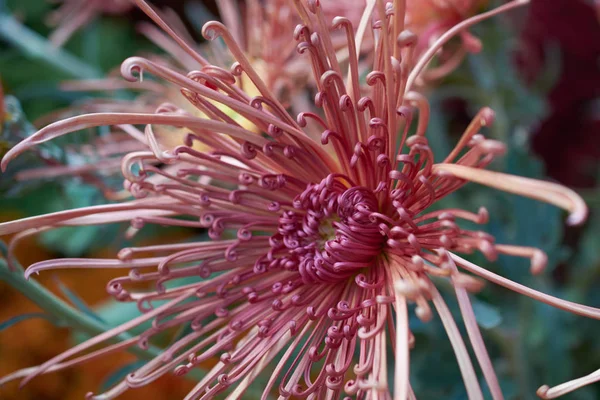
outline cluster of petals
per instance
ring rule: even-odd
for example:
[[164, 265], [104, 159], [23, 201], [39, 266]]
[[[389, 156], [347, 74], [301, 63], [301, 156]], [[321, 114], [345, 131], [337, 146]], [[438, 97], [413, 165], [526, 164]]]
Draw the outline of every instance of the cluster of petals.
[[[0, 382], [23, 377], [23, 384], [38, 376], [136, 346], [148, 347], [157, 335], [184, 327], [190, 328], [160, 353], [103, 394], [89, 394], [89, 399], [112, 399], [132, 388], [147, 385], [169, 372], [181, 375], [209, 366], [186, 399], [241, 398], [259, 374], [267, 374], [262, 400], [274, 394], [284, 398], [333, 399], [415, 399], [409, 378], [410, 353], [419, 349], [409, 326], [409, 312], [425, 322], [439, 316], [451, 343], [470, 399], [483, 399], [482, 388], [459, 328], [434, 281], [445, 278], [453, 287], [473, 352], [493, 399], [504, 398], [471, 306], [470, 296], [488, 281], [581, 316], [600, 319], [600, 310], [555, 298], [511, 281], [461, 257], [479, 251], [491, 262], [500, 254], [529, 258], [533, 275], [542, 272], [548, 258], [541, 249], [500, 243], [483, 231], [463, 228], [487, 222], [487, 210], [440, 209], [432, 206], [470, 181], [565, 208], [570, 225], [583, 222], [588, 210], [578, 194], [560, 185], [486, 170], [492, 161], [505, 152], [505, 145], [483, 135], [495, 118], [492, 109], [481, 108], [452, 151], [437, 163], [426, 138], [430, 104], [416, 88], [417, 80], [446, 43], [477, 22], [527, 3], [516, 0], [452, 26], [425, 49], [417, 53], [418, 37], [405, 28], [407, 6], [403, 0], [369, 2], [356, 26], [346, 17], [327, 18], [318, 0], [289, 0], [290, 8], [299, 22], [293, 32], [296, 55], [312, 72], [316, 93], [313, 107], [293, 116], [278, 99], [224, 24], [209, 21], [202, 30], [206, 40], [222, 39], [235, 61], [228, 67], [211, 64], [142, 0], [136, 2], [197, 65], [186, 73], [142, 57], [132, 57], [123, 62], [120, 73], [130, 83], [152, 76], [177, 86], [196, 112], [167, 102], [152, 112], [108, 112], [77, 116], [48, 125], [11, 149], [2, 160], [2, 168], [25, 150], [68, 133], [99, 126], [118, 126], [144, 147], [122, 157], [121, 169], [131, 200], [37, 216], [0, 224], [0, 235], [17, 233], [10, 245], [11, 252], [24, 237], [52, 228], [130, 221], [129, 237], [150, 224], [207, 229], [210, 241], [172, 242], [167, 237], [158, 245], [123, 248], [114, 259], [57, 258], [30, 265], [25, 276], [49, 270], [76, 268], [109, 268], [127, 271], [107, 284], [107, 291], [118, 301], [137, 303], [141, 316], [88, 340], [38, 366], [13, 373]], [[542, 387], [537, 394], [548, 399], [599, 379], [597, 373], [554, 388]], [[365, 79], [360, 79], [361, 46], [368, 33], [373, 38], [370, 70]], [[151, 327], [135, 337], [111, 345], [107, 342], [151, 320]], [[335, 29], [344, 34], [347, 57], [341, 63], [332, 39]], [[158, 130], [187, 133], [177, 145], [154, 133]], [[387, 381], [391, 364], [395, 380]]]

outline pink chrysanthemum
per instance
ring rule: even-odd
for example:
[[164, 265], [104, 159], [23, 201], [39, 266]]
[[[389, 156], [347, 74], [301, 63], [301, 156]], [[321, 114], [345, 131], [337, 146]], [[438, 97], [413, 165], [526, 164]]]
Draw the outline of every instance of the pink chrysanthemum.
[[[419, 41], [414, 51], [419, 55], [426, 51], [435, 41], [449, 29], [463, 20], [476, 14], [487, 1], [483, 0], [406, 0], [407, 28], [419, 36]], [[460, 41], [459, 45], [450, 46], [442, 51], [438, 58], [438, 64], [421, 75], [420, 80], [424, 82], [436, 80], [446, 75], [459, 66], [467, 53], [476, 53], [480, 51], [482, 46], [479, 39], [466, 30], [459, 33]]]
[[484, 5], [489, 2], [486, 0], [426, 0], [422, 1], [414, 0], [407, 0], [407, 21], [413, 31], [420, 33], [426, 33], [432, 31], [437, 34], [441, 34], [455, 24], [473, 15]]
[[[155, 336], [176, 327], [190, 326], [192, 330], [102, 395], [89, 395], [89, 399], [112, 399], [129, 389], [150, 383], [166, 373], [186, 374], [200, 365], [211, 365], [187, 399], [240, 398], [261, 372], [270, 374], [261, 398], [277, 392], [281, 398], [339, 399], [397, 399], [416, 398], [409, 383], [409, 354], [415, 343], [408, 323], [409, 303], [423, 322], [434, 318], [434, 308], [448, 333], [470, 399], [484, 398], [462, 334], [431, 277], [445, 278], [453, 285], [473, 350], [494, 400], [503, 396], [476, 322], [469, 298], [487, 280], [546, 303], [588, 317], [600, 319], [600, 310], [557, 299], [509, 280], [467, 261], [457, 254], [480, 251], [491, 261], [501, 254], [530, 258], [533, 274], [543, 271], [547, 255], [535, 248], [499, 244], [487, 233], [460, 228], [461, 219], [482, 225], [487, 219], [487, 212], [456, 209], [431, 210], [431, 205], [471, 181], [547, 202], [568, 210], [571, 225], [583, 222], [588, 209], [575, 193], [560, 185], [484, 170], [506, 147], [479, 132], [493, 122], [493, 111], [483, 108], [443, 163], [435, 163], [426, 136], [429, 110], [426, 98], [414, 90], [415, 81], [446, 41], [481, 20], [526, 3], [517, 0], [451, 27], [420, 56], [415, 58], [416, 36], [404, 30], [404, 1], [398, 0], [388, 6], [381, 0], [360, 21], [373, 20], [373, 65], [364, 85], [360, 85], [355, 32], [348, 18], [336, 17], [332, 25], [347, 34], [348, 64], [341, 66], [331, 43], [330, 26], [317, 2], [292, 1], [302, 22], [295, 30], [298, 51], [312, 69], [318, 90], [314, 103], [320, 112], [309, 110], [293, 118], [263, 82], [224, 24], [210, 21], [202, 31], [208, 40], [221, 37], [237, 61], [229, 70], [210, 64], [173, 32], [143, 0], [137, 2], [197, 63], [197, 69], [185, 75], [139, 56], [123, 62], [122, 75], [132, 83], [148, 73], [177, 85], [203, 118], [166, 103], [154, 113], [106, 113], [83, 115], [51, 124], [11, 149], [2, 162], [3, 170], [11, 159], [33, 146], [71, 132], [100, 125], [123, 126], [148, 149], [127, 154], [121, 163], [126, 187], [137, 200], [66, 211], [0, 224], [0, 235], [18, 232], [11, 248], [23, 237], [57, 227], [131, 221], [130, 235], [148, 224], [208, 228], [208, 241], [123, 248], [116, 259], [55, 259], [36, 263], [27, 269], [26, 276], [58, 268], [112, 268], [129, 270], [127, 274], [108, 283], [107, 291], [119, 301], [136, 302], [143, 315], [70, 349], [39, 366], [11, 374], [2, 381], [24, 377], [23, 383], [43, 374], [136, 346], [146, 347]], [[599, 378], [593, 374], [553, 389], [541, 388], [538, 394], [548, 399]], [[157, 128], [188, 131], [185, 142], [173, 147], [154, 135]], [[150, 320], [152, 326], [139, 335], [111, 346], [104, 343]], [[252, 98], [238, 86], [244, 75], [261, 93]], [[388, 351], [391, 346], [395, 354], [393, 386], [388, 380]], [[154, 290], [139, 290], [139, 284], [154, 283]], [[212, 150], [200, 151], [193, 147], [198, 142]], [[134, 125], [145, 125], [144, 131], [136, 133]], [[182, 277], [196, 281], [177, 284]], [[412, 124], [417, 132], [408, 136]]]

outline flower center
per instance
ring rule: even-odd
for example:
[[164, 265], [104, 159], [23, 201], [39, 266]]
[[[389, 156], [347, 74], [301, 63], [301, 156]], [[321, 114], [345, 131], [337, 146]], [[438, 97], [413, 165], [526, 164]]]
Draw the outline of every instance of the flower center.
[[279, 219], [278, 233], [273, 238], [272, 243], [275, 251], [286, 252], [286, 265], [299, 271], [305, 283], [316, 282], [335, 282], [345, 279], [370, 266], [376, 256], [381, 253], [385, 238], [380, 231], [376, 220], [371, 215], [378, 212], [379, 203], [374, 193], [368, 188], [357, 186], [350, 186], [349, 180], [331, 175], [317, 184], [309, 184], [305, 190], [293, 200], [293, 210], [286, 210]]

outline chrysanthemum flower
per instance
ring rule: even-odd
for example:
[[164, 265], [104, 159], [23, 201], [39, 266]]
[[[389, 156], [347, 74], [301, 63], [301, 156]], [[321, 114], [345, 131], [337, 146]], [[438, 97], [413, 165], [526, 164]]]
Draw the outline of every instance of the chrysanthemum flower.
[[62, 46], [76, 31], [90, 22], [100, 14], [121, 14], [127, 12], [133, 7], [133, 3], [129, 0], [62, 0], [62, 5], [50, 15], [48, 23], [57, 27], [52, 33], [49, 38], [52, 43], [56, 46]]
[[407, 21], [413, 31], [421, 33], [431, 30], [441, 34], [455, 24], [474, 14], [489, 1], [485, 0], [426, 0], [420, 2], [416, 0], [407, 0]]
[[[485, 0], [406, 0], [407, 28], [419, 36], [419, 42], [415, 47], [415, 51], [419, 56], [424, 52], [442, 35], [449, 29], [463, 20], [476, 14], [488, 2]], [[458, 45], [447, 46], [439, 56], [437, 66], [426, 71], [420, 77], [423, 82], [429, 82], [440, 78], [448, 74], [458, 67], [467, 53], [476, 53], [480, 51], [482, 46], [480, 40], [468, 31], [463, 29], [458, 35], [460, 40]]]
[[[130, 234], [149, 224], [207, 228], [210, 241], [175, 243], [123, 248], [115, 259], [57, 259], [38, 262], [27, 269], [26, 276], [59, 268], [115, 268], [129, 271], [107, 285], [108, 292], [119, 301], [137, 302], [141, 316], [78, 345], [39, 366], [16, 372], [3, 381], [24, 377], [23, 384], [37, 376], [136, 346], [146, 347], [159, 334], [177, 327], [190, 327], [188, 332], [103, 395], [89, 395], [90, 399], [113, 399], [128, 389], [148, 384], [167, 373], [185, 374], [197, 368], [209, 368], [187, 399], [241, 398], [257, 376], [268, 373], [262, 399], [274, 392], [285, 398], [338, 399], [398, 399], [415, 398], [409, 379], [409, 354], [415, 344], [408, 322], [409, 309], [425, 322], [438, 315], [448, 334], [470, 399], [484, 398], [463, 337], [432, 277], [445, 278], [453, 285], [471, 344], [493, 398], [503, 397], [470, 304], [469, 293], [480, 290], [484, 279], [572, 313], [599, 319], [600, 310], [551, 297], [509, 280], [462, 258], [459, 254], [479, 251], [492, 261], [500, 254], [530, 258], [532, 273], [542, 272], [547, 256], [539, 249], [496, 243], [490, 234], [461, 228], [461, 220], [483, 225], [488, 217], [486, 210], [436, 209], [431, 205], [471, 181], [553, 204], [569, 211], [568, 224], [579, 224], [586, 218], [587, 208], [575, 192], [559, 185], [485, 170], [505, 149], [504, 144], [485, 138], [480, 131], [493, 122], [493, 111], [482, 108], [445, 161], [436, 164], [426, 136], [429, 108], [426, 98], [414, 90], [415, 81], [446, 42], [476, 22], [526, 3], [518, 0], [453, 26], [419, 57], [413, 57], [417, 37], [404, 29], [404, 1], [398, 0], [389, 6], [380, 0], [360, 21], [375, 19], [373, 66], [364, 86], [359, 81], [355, 30], [344, 16], [333, 19], [333, 26], [346, 32], [349, 57], [347, 69], [341, 66], [331, 45], [330, 28], [317, 1], [292, 1], [302, 22], [295, 30], [298, 52], [312, 69], [318, 90], [314, 103], [322, 112], [307, 111], [293, 118], [263, 82], [223, 23], [209, 22], [202, 31], [208, 40], [221, 37], [237, 61], [229, 70], [207, 63], [142, 1], [137, 3], [198, 62], [200, 68], [185, 75], [141, 57], [130, 58], [121, 65], [124, 78], [132, 82], [149, 73], [179, 86], [187, 99], [207, 117], [199, 117], [167, 104], [152, 113], [105, 113], [84, 115], [51, 124], [14, 147], [1, 162], [3, 170], [11, 159], [33, 146], [74, 131], [100, 125], [143, 125], [147, 150], [128, 153], [121, 164], [126, 186], [136, 200], [61, 212], [0, 224], [0, 235], [18, 232], [14, 242], [48, 228], [131, 221]], [[162, 142], [153, 133], [158, 126], [188, 130], [185, 142], [173, 147]], [[541, 388], [539, 394], [547, 399], [598, 379], [594, 374], [553, 389]], [[151, 320], [151, 327], [136, 337], [109, 345], [120, 334]], [[237, 85], [245, 75], [261, 94], [252, 98]], [[394, 382], [388, 382], [389, 348], [394, 351]], [[192, 147], [198, 141], [212, 150], [200, 152]], [[244, 122], [232, 118], [223, 108], [234, 111]], [[139, 284], [153, 284], [153, 290], [139, 290]]]

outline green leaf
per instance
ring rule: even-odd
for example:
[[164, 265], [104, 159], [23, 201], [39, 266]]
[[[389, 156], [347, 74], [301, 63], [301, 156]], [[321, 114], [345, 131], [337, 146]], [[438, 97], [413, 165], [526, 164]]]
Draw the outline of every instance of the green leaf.
[[[120, 325], [141, 315], [141, 313], [137, 306], [137, 303], [133, 302], [119, 302], [111, 299], [97, 307], [95, 311], [101, 320], [102, 319], [108, 325], [112, 327]], [[132, 332], [138, 334], [142, 332], [150, 326], [151, 322], [147, 322], [147, 323], [133, 329]]]
[[30, 57], [43, 62], [65, 72], [73, 77], [82, 78], [99, 78], [102, 74], [98, 69], [87, 64], [63, 49], [55, 47], [39, 34], [23, 25], [12, 16], [5, 14], [0, 14], [0, 37], [14, 46], [18, 48]]
[[0, 332], [20, 322], [35, 318], [42, 318], [47, 320], [56, 324], [55, 319], [50, 315], [43, 313], [28, 313], [24, 314], [20, 314], [5, 321], [0, 323]]
[[55, 276], [55, 280], [58, 286], [61, 291], [76, 308], [85, 314], [95, 319], [101, 323], [106, 324], [106, 322], [97, 314], [78, 296], [71, 290], [66, 286]]
[[[98, 335], [107, 331], [110, 327], [83, 313], [74, 308], [33, 280], [26, 280], [23, 276], [22, 271], [13, 271], [9, 270], [5, 260], [0, 259], [0, 280], [4, 281], [27, 297], [48, 314], [65, 323], [70, 327], [81, 331], [91, 335]], [[152, 346], [147, 350], [134, 346], [128, 350], [142, 359], [150, 359], [160, 354], [160, 350]], [[106, 341], [110, 343], [117, 343], [132, 337], [127, 333], [123, 333]]]
[[[84, 254], [92, 249], [106, 243], [113, 236], [105, 234], [110, 227], [99, 225], [91, 225], [89, 226], [64, 227], [43, 232], [40, 236], [40, 240], [46, 247], [67, 257], [76, 257]], [[63, 183], [59, 196], [53, 196], [46, 201], [47, 211], [58, 211], [66, 209], [81, 208], [102, 203], [102, 195], [98, 189], [89, 185], [83, 184], [77, 179], [70, 179]]]

